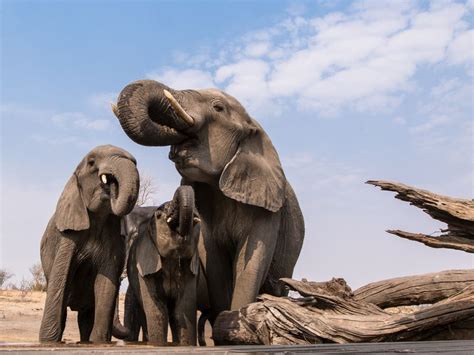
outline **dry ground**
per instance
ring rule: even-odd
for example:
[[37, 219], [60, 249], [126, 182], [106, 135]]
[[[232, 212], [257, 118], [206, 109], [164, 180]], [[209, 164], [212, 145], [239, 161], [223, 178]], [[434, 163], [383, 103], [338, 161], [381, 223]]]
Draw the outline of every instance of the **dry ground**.
[[[38, 292], [34, 291], [24, 292], [16, 290], [0, 290], [0, 342], [37, 342], [46, 294], [45, 292]], [[66, 325], [63, 337], [64, 342], [79, 342], [79, 332], [77, 324], [77, 313], [68, 309], [68, 313]], [[123, 321], [123, 305], [124, 295], [120, 294], [120, 317]], [[210, 338], [211, 330], [208, 326], [206, 331], [207, 345], [213, 344]]]

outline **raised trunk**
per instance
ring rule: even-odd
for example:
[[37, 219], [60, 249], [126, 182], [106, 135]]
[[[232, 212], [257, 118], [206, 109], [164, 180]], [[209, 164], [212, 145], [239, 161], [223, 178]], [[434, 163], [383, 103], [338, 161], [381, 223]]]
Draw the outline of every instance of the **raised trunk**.
[[133, 208], [137, 200], [139, 187], [139, 177], [134, 162], [128, 159], [122, 158], [112, 158], [109, 165], [110, 172], [116, 179], [118, 183], [112, 182], [111, 185], [111, 207], [114, 214], [118, 216], [122, 216], [128, 214]]
[[139, 144], [149, 146], [163, 146], [176, 144], [186, 139], [186, 135], [180, 131], [190, 126], [181, 120], [171, 106], [169, 101], [164, 94], [165, 89], [175, 97], [179, 97], [179, 92], [153, 80], [140, 80], [127, 85], [122, 91], [119, 96], [117, 107], [114, 112], [117, 116], [124, 131], [132, 140]]
[[174, 201], [177, 197], [179, 209], [179, 225], [178, 230], [179, 234], [185, 236], [189, 235], [192, 228], [193, 223], [194, 209], [194, 191], [191, 186], [180, 186], [175, 193]]

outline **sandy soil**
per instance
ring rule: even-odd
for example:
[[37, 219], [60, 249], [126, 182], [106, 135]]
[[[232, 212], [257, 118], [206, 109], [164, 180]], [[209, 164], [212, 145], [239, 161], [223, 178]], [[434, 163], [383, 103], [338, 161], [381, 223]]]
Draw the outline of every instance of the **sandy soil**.
[[[13, 290], [0, 290], [0, 341], [7, 342], [37, 342], [46, 294], [45, 292], [34, 292], [36, 291], [25, 292]], [[79, 331], [77, 325], [77, 313], [69, 310], [68, 311], [66, 326], [63, 337], [64, 341], [69, 342], [79, 341]]]
[[[46, 296], [46, 292], [35, 292], [33, 291], [25, 292], [14, 290], [0, 290], [0, 342], [37, 342], [42, 315]], [[77, 313], [68, 309], [67, 321], [63, 337], [64, 342], [79, 342], [79, 332], [77, 324]], [[123, 319], [123, 307], [124, 295], [120, 294], [120, 319]], [[211, 345], [213, 341], [209, 338], [211, 331], [208, 325], [206, 332], [207, 344]]]

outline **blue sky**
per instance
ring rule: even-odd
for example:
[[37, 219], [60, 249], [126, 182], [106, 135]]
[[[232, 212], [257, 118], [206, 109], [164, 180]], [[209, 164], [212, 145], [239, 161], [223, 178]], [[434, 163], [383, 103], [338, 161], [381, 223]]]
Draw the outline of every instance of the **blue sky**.
[[125, 136], [108, 106], [128, 82], [144, 78], [158, 79], [177, 89], [217, 87], [235, 96], [266, 129], [279, 153], [287, 176], [299, 197], [307, 226], [306, 240], [294, 277], [321, 280], [342, 276], [354, 287], [383, 278], [474, 266], [473, 257], [461, 252], [433, 249], [386, 234], [383, 230], [397, 228], [430, 234], [444, 227], [417, 209], [393, 198], [393, 193], [381, 192], [363, 183], [370, 178], [399, 181], [439, 193], [468, 198], [473, 198], [473, 1], [105, 1], [1, 1], [1, 212], [0, 265], [15, 273], [17, 279], [29, 276], [28, 267], [39, 260], [39, 242], [65, 183], [80, 159], [96, 145], [110, 143], [127, 149], [137, 158], [140, 170], [154, 179], [158, 188], [155, 204], [170, 198], [180, 179], [167, 157], [168, 149], [137, 146]]

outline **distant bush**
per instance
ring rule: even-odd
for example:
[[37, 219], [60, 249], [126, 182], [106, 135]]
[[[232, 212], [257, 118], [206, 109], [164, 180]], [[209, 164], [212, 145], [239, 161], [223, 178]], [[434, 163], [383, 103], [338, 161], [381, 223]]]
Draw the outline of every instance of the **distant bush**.
[[6, 281], [11, 278], [14, 274], [9, 272], [5, 269], [0, 269], [0, 288], [3, 288], [4, 284], [6, 284]]
[[46, 291], [46, 287], [47, 285], [46, 280], [41, 263], [37, 261], [29, 270], [32, 275], [33, 279], [30, 283], [30, 290], [33, 291]]

